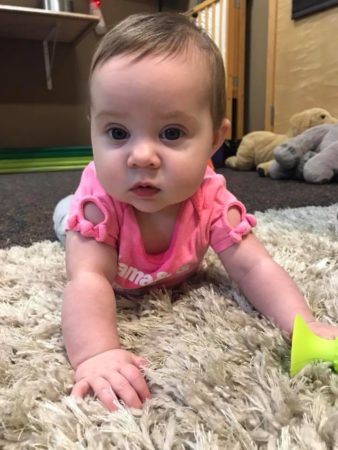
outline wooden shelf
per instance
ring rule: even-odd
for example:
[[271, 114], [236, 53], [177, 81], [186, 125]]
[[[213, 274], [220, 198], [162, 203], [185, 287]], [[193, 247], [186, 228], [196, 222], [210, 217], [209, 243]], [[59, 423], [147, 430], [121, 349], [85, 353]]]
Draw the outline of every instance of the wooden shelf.
[[34, 7], [11, 6], [0, 4], [0, 38], [33, 40], [42, 41], [46, 75], [47, 89], [52, 90], [52, 71], [53, 57], [50, 56], [49, 43], [52, 42], [55, 46], [55, 42], [72, 43], [76, 44], [90, 30], [98, 24], [99, 18], [93, 15], [68, 12], [56, 12]]
[[55, 28], [55, 39], [57, 42], [74, 43], [81, 39], [86, 33], [98, 24], [99, 19], [93, 15], [68, 12], [57, 12], [36, 8], [2, 5], [0, 3], [0, 37], [11, 39], [23, 39], [44, 41]]

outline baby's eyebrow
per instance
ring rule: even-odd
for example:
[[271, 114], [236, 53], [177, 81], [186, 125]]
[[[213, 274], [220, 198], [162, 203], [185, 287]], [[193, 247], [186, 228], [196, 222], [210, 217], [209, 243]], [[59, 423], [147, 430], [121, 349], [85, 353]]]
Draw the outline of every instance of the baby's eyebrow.
[[104, 111], [100, 111], [96, 114], [94, 114], [94, 117], [98, 119], [105, 117], [123, 118], [127, 115], [125, 115], [119, 111], [107, 110], [102, 110]]
[[177, 117], [188, 118], [186, 119], [192, 118], [192, 116], [183, 111], [179, 110], [172, 110], [174, 111], [164, 112], [164, 111], [159, 114], [161, 118], [162, 118], [168, 119]]
[[[160, 120], [167, 121], [179, 121], [188, 122], [192, 125], [196, 124], [196, 118], [192, 115], [180, 110], [175, 110], [167, 112], [161, 111], [157, 116]], [[111, 118], [112, 117], [121, 120], [128, 116], [127, 112], [125, 115], [122, 111], [106, 110], [102, 110], [97, 113], [92, 115], [97, 119], [99, 119], [107, 117]]]
[[171, 121], [169, 120], [178, 120], [187, 121], [193, 124], [196, 123], [196, 119], [194, 116], [187, 113], [183, 111], [177, 110], [173, 110], [175, 111], [166, 112], [162, 112], [158, 115], [160, 119]]

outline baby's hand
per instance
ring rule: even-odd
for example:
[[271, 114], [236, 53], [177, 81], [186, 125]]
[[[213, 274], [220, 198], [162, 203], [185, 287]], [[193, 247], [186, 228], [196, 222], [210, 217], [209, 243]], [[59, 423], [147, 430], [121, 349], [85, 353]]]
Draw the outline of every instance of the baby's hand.
[[310, 329], [317, 335], [324, 338], [329, 339], [335, 339], [338, 335], [338, 327], [325, 323], [314, 321], [312, 322], [308, 322], [307, 324]]
[[113, 349], [94, 356], [82, 362], [77, 368], [75, 372], [75, 383], [71, 395], [83, 398], [87, 394], [92, 391], [109, 411], [113, 411], [117, 409], [116, 403], [120, 398], [128, 407], [142, 408], [142, 403], [151, 396], [143, 375], [139, 369], [147, 363], [143, 358], [137, 356], [130, 352], [120, 349]]

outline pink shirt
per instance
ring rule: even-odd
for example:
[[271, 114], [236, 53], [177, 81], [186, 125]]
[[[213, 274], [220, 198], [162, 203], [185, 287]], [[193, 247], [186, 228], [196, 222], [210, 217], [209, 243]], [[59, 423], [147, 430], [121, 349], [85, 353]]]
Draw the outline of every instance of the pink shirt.
[[[134, 290], [153, 284], [171, 286], [179, 283], [196, 270], [207, 250], [210, 245], [215, 252], [219, 253], [231, 246], [240, 242], [243, 236], [249, 233], [251, 229], [257, 223], [253, 215], [247, 214], [244, 206], [225, 187], [224, 177], [215, 173], [212, 169], [207, 168], [202, 184], [194, 195], [182, 203], [176, 221], [169, 248], [161, 254], [147, 254], [142, 241], [140, 230], [132, 206], [115, 200], [106, 193], [97, 178], [94, 163], [92, 162], [84, 169], [81, 179], [70, 208], [67, 225], [67, 229], [80, 232], [83, 236], [93, 238], [99, 242], [104, 242], [117, 250], [118, 256], [118, 268], [114, 286], [124, 290]], [[103, 222], [95, 225], [85, 219], [83, 214], [84, 206], [88, 202], [93, 202], [100, 209], [104, 216]], [[228, 223], [227, 214], [229, 207], [235, 205], [241, 213], [241, 222], [234, 228]]]

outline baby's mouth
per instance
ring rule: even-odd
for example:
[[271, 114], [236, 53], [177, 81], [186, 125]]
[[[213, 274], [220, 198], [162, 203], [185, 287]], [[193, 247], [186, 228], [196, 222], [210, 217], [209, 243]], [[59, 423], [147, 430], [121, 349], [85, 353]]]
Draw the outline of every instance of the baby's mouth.
[[160, 190], [160, 189], [151, 184], [145, 183], [136, 183], [130, 190], [136, 195], [140, 197], [152, 197], [156, 195]]

